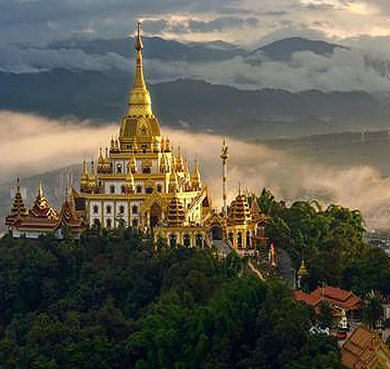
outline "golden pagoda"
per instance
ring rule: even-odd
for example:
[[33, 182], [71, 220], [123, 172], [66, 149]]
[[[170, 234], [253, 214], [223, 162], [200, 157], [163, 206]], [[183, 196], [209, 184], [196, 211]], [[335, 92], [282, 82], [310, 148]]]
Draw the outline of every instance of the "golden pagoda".
[[139, 24], [135, 40], [136, 60], [134, 83], [129, 93], [127, 110], [121, 121], [118, 137], [111, 137], [103, 155], [103, 148], [99, 147], [96, 167], [93, 158], [88, 166], [84, 159], [79, 190], [72, 188], [70, 199], [66, 198], [60, 213], [51, 208], [43, 194], [42, 185], [31, 210], [27, 213], [18, 187], [10, 215], [5, 222], [16, 234], [34, 237], [68, 227], [79, 234], [81, 230], [97, 223], [108, 229], [125, 225], [153, 235], [155, 239], [162, 238], [168, 240], [169, 245], [199, 246], [224, 244], [225, 250], [237, 249], [239, 253], [254, 252], [259, 241], [265, 243], [264, 228], [266, 220], [260, 212], [256, 197], [252, 198], [251, 209], [248, 204], [248, 195], [239, 193], [228, 208], [226, 200], [228, 147], [224, 141], [222, 149], [223, 170], [222, 174], [223, 190], [223, 211], [219, 214], [212, 206], [212, 200], [207, 187], [202, 182], [199, 160], [195, 158], [191, 172], [190, 164], [185, 156], [186, 147], [179, 146], [177, 152], [173, 153], [173, 146], [168, 136], [162, 137], [159, 121], [153, 112], [151, 97], [144, 76], [142, 52], [143, 46]]
[[[183, 162], [182, 147], [175, 155], [169, 138], [162, 139], [159, 121], [153, 112], [151, 97], [144, 76], [142, 52], [143, 44], [140, 32], [140, 23], [135, 39], [136, 61], [134, 82], [129, 94], [127, 111], [121, 121], [118, 138], [111, 137], [105, 158], [100, 148], [96, 168], [92, 160], [90, 174], [84, 161], [79, 191], [73, 190], [73, 196], [78, 204], [84, 203], [85, 219], [90, 227], [97, 222], [106, 228], [114, 228], [120, 224], [145, 230], [153, 230], [156, 235], [165, 233], [169, 226], [195, 225], [199, 226], [203, 223], [205, 216], [210, 213], [211, 200], [206, 187], [202, 186], [198, 159], [194, 165], [194, 174], [191, 181], [188, 162]], [[181, 209], [180, 217], [172, 224], [172, 207], [175, 203]], [[198, 237], [205, 238], [205, 231], [197, 227]], [[195, 244], [196, 234], [191, 233], [191, 244]], [[182, 242], [182, 238], [178, 233], [177, 238], [178, 243]]]

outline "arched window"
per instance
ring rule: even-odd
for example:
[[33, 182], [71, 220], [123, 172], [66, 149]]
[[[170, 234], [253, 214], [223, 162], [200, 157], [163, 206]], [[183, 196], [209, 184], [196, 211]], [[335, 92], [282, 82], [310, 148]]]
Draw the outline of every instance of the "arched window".
[[152, 186], [148, 186], [147, 188], [146, 186], [145, 192], [148, 194], [152, 194], [153, 192], [153, 187]]
[[138, 219], [133, 219], [132, 222], [132, 226], [134, 227], [138, 227]]
[[115, 187], [116, 186], [112, 185], [110, 187], [110, 193], [113, 194], [115, 193]]
[[112, 209], [111, 205], [107, 205], [106, 209], [106, 213], [109, 214], [111, 214], [112, 210]]
[[157, 186], [157, 191], [158, 193], [162, 193], [162, 186], [163, 185], [159, 184]]
[[94, 205], [93, 208], [93, 213], [96, 214], [99, 212], [99, 208], [98, 205]]
[[117, 173], [120, 174], [122, 173], [122, 164], [117, 164]]
[[112, 226], [112, 220], [111, 219], [107, 219], [106, 222], [106, 226], [107, 228], [111, 228]]
[[138, 212], [138, 208], [135, 204], [133, 207], [132, 205], [132, 214], [137, 214]]
[[177, 243], [177, 236], [175, 234], [171, 234], [169, 237], [169, 244], [171, 248], [172, 246], [172, 248], [176, 247]]
[[119, 208], [119, 212], [120, 214], [124, 214], [125, 210], [125, 207], [122, 205], [120, 205]]
[[140, 185], [139, 184], [136, 188], [136, 192], [138, 193], [142, 193], [142, 186]]
[[238, 248], [242, 248], [242, 233], [240, 232], [238, 232], [237, 237], [237, 244]]
[[190, 236], [189, 234], [185, 234], [184, 237], [183, 243], [185, 247], [190, 247], [191, 245], [191, 241]]
[[148, 166], [144, 166], [143, 169], [143, 173], [146, 174], [150, 174], [151, 172], [151, 168]]
[[121, 193], [124, 194], [126, 193], [126, 187], [127, 186], [123, 185], [121, 187]]

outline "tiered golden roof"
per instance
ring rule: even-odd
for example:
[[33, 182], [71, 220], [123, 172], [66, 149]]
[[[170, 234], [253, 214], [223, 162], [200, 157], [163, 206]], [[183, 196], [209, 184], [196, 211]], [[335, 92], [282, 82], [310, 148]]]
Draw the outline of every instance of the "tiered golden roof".
[[11, 215], [7, 217], [5, 221], [5, 225], [11, 225], [16, 218], [26, 216], [28, 212], [24, 204], [22, 196], [20, 189], [19, 181], [19, 177], [17, 180], [17, 188], [13, 202], [12, 208], [11, 211]]
[[51, 207], [43, 193], [42, 183], [40, 183], [39, 188], [38, 196], [36, 198], [33, 206], [29, 212], [29, 216], [37, 218], [43, 218], [51, 220], [55, 220], [59, 219], [59, 216], [56, 210]]
[[167, 215], [168, 226], [173, 227], [182, 226], [185, 220], [185, 212], [183, 203], [180, 200], [177, 196], [174, 196], [170, 202], [168, 206]]
[[228, 224], [235, 225], [243, 225], [247, 223], [247, 222], [251, 220], [251, 216], [247, 199], [245, 195], [239, 194], [236, 198], [231, 204], [228, 214]]

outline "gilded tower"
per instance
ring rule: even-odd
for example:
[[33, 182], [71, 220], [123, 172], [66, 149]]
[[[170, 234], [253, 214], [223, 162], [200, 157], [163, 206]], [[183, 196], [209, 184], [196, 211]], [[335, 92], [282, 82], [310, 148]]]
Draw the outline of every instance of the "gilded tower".
[[202, 184], [199, 164], [197, 158], [193, 167], [193, 178], [189, 173], [188, 161], [184, 163], [180, 147], [175, 153], [168, 137], [163, 138], [158, 120], [153, 113], [151, 97], [144, 76], [142, 51], [143, 44], [140, 32], [140, 23], [135, 39], [136, 61], [134, 81], [129, 95], [127, 112], [122, 119], [118, 137], [111, 137], [105, 156], [100, 148], [96, 169], [92, 160], [89, 172], [87, 163], [84, 163], [79, 192], [73, 191], [78, 204], [84, 204], [87, 221], [91, 225], [97, 221], [107, 228], [113, 228], [120, 224], [148, 229], [170, 223], [172, 200], [181, 204], [184, 213], [180, 220], [183, 224], [200, 223], [209, 210], [211, 202], [206, 189]]

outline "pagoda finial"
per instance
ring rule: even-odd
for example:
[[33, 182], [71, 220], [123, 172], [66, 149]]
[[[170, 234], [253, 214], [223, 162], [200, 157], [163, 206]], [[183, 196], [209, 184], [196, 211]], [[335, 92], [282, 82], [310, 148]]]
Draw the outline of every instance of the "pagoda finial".
[[137, 26], [137, 34], [135, 42], [135, 48], [138, 52], [139, 51], [143, 50], [143, 44], [140, 32], [141, 25], [141, 21], [138, 21]]
[[18, 176], [16, 181], [17, 187], [17, 192], [20, 192], [20, 179]]
[[43, 197], [43, 192], [42, 181], [40, 178], [39, 185], [39, 194], [38, 192], [39, 197]]

